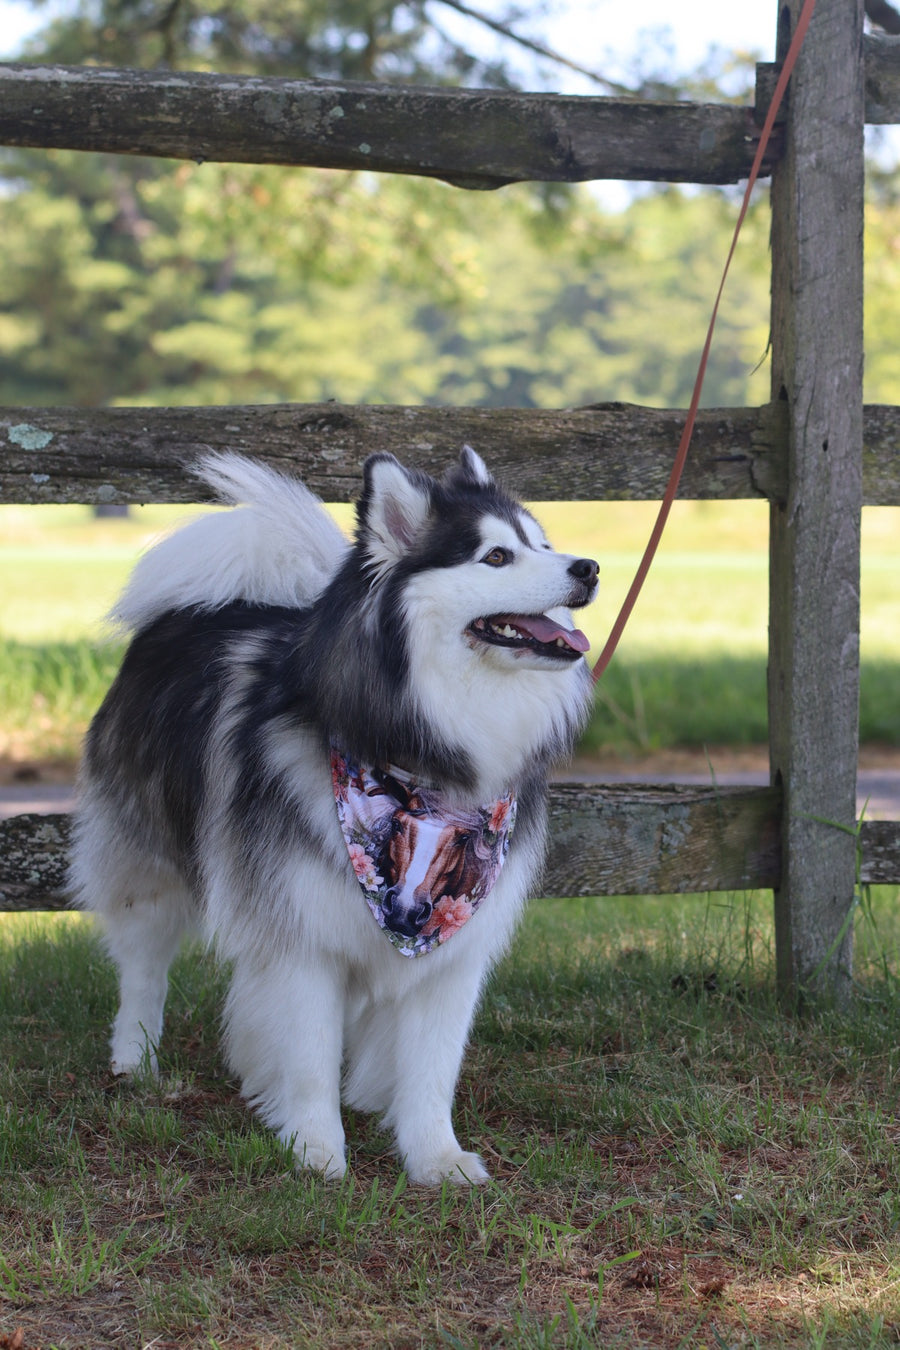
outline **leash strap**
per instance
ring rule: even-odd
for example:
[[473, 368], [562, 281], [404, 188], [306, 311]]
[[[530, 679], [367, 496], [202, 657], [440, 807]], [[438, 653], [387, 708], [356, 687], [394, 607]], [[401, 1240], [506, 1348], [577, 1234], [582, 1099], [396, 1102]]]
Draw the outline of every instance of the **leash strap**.
[[605, 645], [592, 670], [593, 681], [598, 681], [610, 662], [633, 610], [655, 555], [677, 492], [692, 438], [716, 320], [727, 277], [755, 184], [770, 140], [776, 117], [781, 105], [815, 7], [815, 0], [805, 0], [766, 115], [715, 300], [701, 356], [686, 420], [669, 480], [656, 520], [635, 576]]

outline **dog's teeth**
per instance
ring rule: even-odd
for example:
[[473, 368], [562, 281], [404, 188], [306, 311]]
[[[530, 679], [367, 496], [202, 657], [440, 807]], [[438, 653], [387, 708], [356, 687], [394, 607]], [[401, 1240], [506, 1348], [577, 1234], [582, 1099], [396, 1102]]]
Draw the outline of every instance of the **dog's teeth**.
[[517, 630], [507, 623], [502, 630], [504, 636], [511, 638], [514, 638], [518, 636]]

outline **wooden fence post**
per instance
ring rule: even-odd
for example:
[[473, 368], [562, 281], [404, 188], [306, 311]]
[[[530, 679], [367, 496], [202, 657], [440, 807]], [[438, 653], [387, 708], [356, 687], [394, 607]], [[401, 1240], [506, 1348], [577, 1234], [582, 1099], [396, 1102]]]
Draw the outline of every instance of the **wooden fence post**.
[[[789, 428], [787, 493], [771, 509], [769, 705], [772, 778], [783, 789], [782, 882], [775, 898], [778, 980], [782, 997], [795, 1005], [809, 992], [846, 1000], [851, 989], [852, 907], [855, 885], [855, 794], [858, 751], [859, 576], [862, 442], [862, 257], [864, 162], [863, 0], [819, 0], [791, 83], [785, 156], [773, 175], [772, 292], [773, 398], [787, 401]], [[789, 0], [779, 6], [779, 57], [783, 55], [802, 3]]]

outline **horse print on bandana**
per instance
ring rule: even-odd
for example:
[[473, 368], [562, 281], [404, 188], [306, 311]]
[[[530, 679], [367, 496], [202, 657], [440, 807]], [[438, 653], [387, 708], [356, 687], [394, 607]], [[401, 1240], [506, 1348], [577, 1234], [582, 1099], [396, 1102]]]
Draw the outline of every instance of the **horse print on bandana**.
[[332, 777], [338, 815], [352, 865], [370, 911], [386, 936], [403, 956], [414, 957], [428, 953], [452, 936], [478, 909], [495, 884], [507, 854], [515, 822], [516, 800], [511, 792], [486, 805], [465, 811], [449, 809], [442, 792], [421, 786], [407, 774], [392, 767], [384, 771], [358, 765], [332, 747]]

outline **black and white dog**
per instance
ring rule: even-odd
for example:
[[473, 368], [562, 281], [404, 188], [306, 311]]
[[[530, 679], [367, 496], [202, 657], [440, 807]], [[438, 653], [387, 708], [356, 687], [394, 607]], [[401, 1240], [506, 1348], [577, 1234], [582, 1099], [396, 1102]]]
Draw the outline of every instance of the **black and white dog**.
[[338, 1178], [346, 1168], [340, 1102], [383, 1114], [411, 1182], [482, 1181], [488, 1176], [479, 1155], [462, 1150], [451, 1124], [452, 1102], [469, 1029], [486, 974], [506, 947], [543, 857], [547, 767], [569, 752], [588, 711], [591, 685], [583, 654], [588, 645], [566, 611], [589, 604], [597, 588], [596, 562], [554, 552], [533, 516], [499, 487], [469, 447], [440, 482], [383, 454], [368, 459], [352, 545], [304, 485], [234, 455], [209, 456], [198, 471], [234, 509], [204, 515], [153, 548], [138, 564], [113, 616], [134, 634], [123, 665], [88, 733], [70, 876], [79, 905], [100, 914], [121, 981], [121, 1001], [112, 1036], [112, 1068], [122, 1074], [156, 1062], [170, 963], [185, 932], [202, 932], [233, 967], [225, 1017], [227, 1056], [250, 1102], [306, 1166]]

